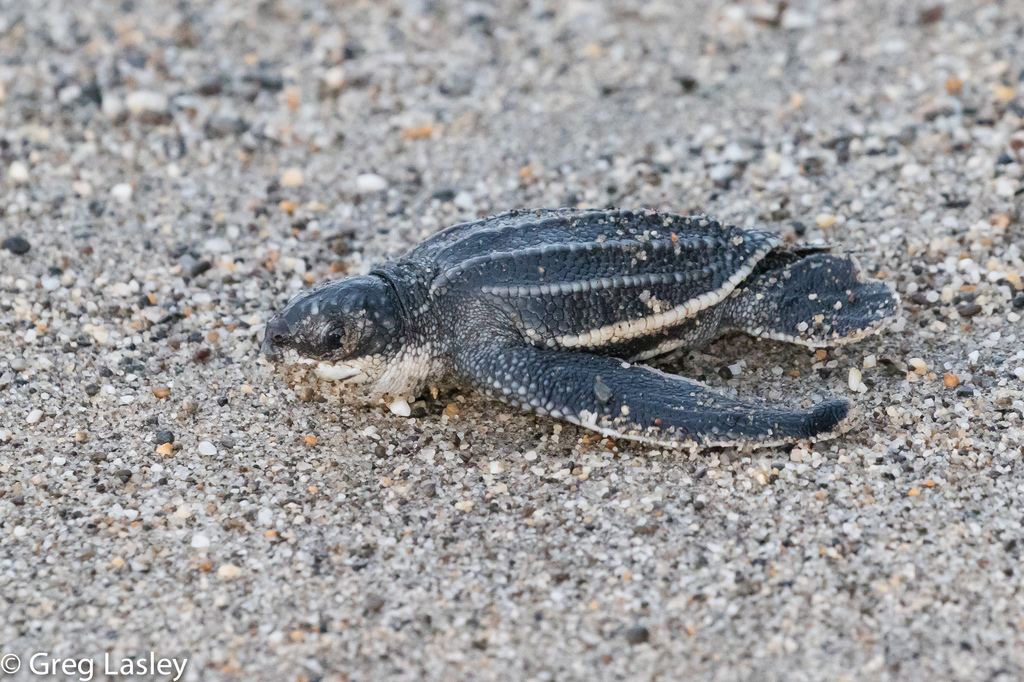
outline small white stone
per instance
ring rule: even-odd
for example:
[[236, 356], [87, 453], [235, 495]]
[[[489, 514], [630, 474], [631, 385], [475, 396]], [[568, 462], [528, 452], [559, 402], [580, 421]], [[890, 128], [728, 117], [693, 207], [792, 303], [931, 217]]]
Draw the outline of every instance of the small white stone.
[[233, 580], [241, 576], [241, 570], [239, 567], [232, 564], [224, 564], [219, 567], [217, 573], [218, 578], [222, 580]]
[[166, 95], [152, 91], [136, 91], [127, 95], [125, 99], [125, 105], [132, 114], [137, 115], [148, 112], [155, 113], [165, 113], [168, 109], [168, 99]]
[[1014, 371], [1015, 376], [1019, 379], [1024, 380], [1024, 367], [1017, 367]]
[[35, 424], [39, 422], [42, 418], [44, 414], [42, 410], [38, 409], [34, 409], [27, 414], [26, 423], [29, 424]]
[[361, 193], [370, 193], [382, 191], [388, 188], [388, 183], [386, 179], [378, 175], [369, 173], [357, 175], [356, 181], [357, 191]]
[[230, 252], [232, 248], [231, 242], [224, 238], [212, 238], [204, 242], [204, 247], [207, 252], [214, 254], [218, 254]]
[[9, 168], [9, 176], [12, 182], [17, 183], [25, 183], [29, 181], [30, 177], [28, 168], [26, 164], [19, 161], [14, 161]]
[[111, 285], [108, 289], [108, 295], [112, 297], [125, 298], [131, 296], [132, 292], [128, 284], [124, 282], [118, 282]]
[[217, 448], [209, 441], [201, 441], [198, 448], [200, 454], [204, 456], [213, 456], [217, 454]]
[[394, 414], [401, 417], [409, 417], [411, 414], [411, 408], [409, 404], [406, 400], [396, 400], [388, 405], [390, 411]]
[[173, 515], [180, 519], [188, 519], [191, 515], [191, 508], [186, 504], [180, 504], [176, 509]]
[[90, 333], [97, 342], [102, 345], [106, 343], [109, 338], [109, 332], [102, 326], [94, 326], [89, 330], [85, 330]]
[[530, 450], [524, 454], [524, 458], [528, 461], [533, 461], [537, 459], [538, 456], [535, 450]]
[[127, 203], [132, 199], [133, 189], [131, 185], [127, 183], [120, 183], [112, 187], [110, 191], [111, 196], [116, 200], [122, 203]]
[[467, 210], [474, 208], [475, 204], [472, 194], [467, 191], [460, 191], [455, 197], [453, 203], [458, 207]]
[[860, 370], [856, 368], [850, 368], [848, 378], [848, 383], [850, 390], [856, 392], [860, 387], [862, 379], [862, 375]]
[[865, 357], [863, 361], [863, 367], [866, 369], [873, 368], [877, 365], [877, 360], [876, 355], [872, 354]]
[[1017, 188], [1016, 184], [1013, 179], [1003, 176], [996, 180], [995, 190], [997, 195], [1003, 197], [1013, 197]]
[[44, 290], [49, 291], [54, 291], [60, 287], [60, 281], [58, 277], [45, 276], [40, 279], [40, 282]]
[[83, 197], [87, 197], [92, 195], [93, 191], [92, 185], [88, 182], [79, 180], [73, 183], [72, 188], [76, 194]]
[[341, 88], [345, 80], [345, 72], [343, 68], [338, 66], [329, 69], [325, 72], [323, 78], [325, 85], [330, 88], [336, 90]]
[[102, 103], [101, 108], [104, 115], [111, 119], [118, 119], [125, 113], [125, 108], [121, 99], [115, 95], [104, 94], [102, 98]]
[[202, 549], [210, 548], [211, 543], [210, 539], [202, 533], [196, 533], [192, 536], [191, 543], [191, 548]]

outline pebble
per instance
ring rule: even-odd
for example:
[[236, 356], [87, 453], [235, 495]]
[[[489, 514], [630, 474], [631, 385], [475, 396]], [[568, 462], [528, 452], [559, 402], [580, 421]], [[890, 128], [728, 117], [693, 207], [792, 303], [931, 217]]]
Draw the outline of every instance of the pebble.
[[232, 245], [230, 241], [222, 237], [216, 237], [205, 241], [203, 245], [204, 250], [213, 254], [222, 254], [229, 253], [232, 249]]
[[285, 187], [293, 187], [302, 185], [304, 181], [302, 169], [297, 168], [290, 168], [285, 170], [281, 177], [280, 184]]
[[208, 121], [204, 129], [205, 134], [208, 138], [215, 139], [226, 137], [233, 135], [240, 135], [249, 129], [249, 124], [242, 118], [226, 116], [218, 116]]
[[1024, 309], [1024, 292], [1019, 292], [1012, 298], [1012, 307], [1017, 310]]
[[826, 229], [832, 226], [837, 220], [836, 216], [832, 214], [823, 213], [816, 216], [816, 222], [819, 227], [823, 229]]
[[190, 546], [196, 549], [206, 549], [210, 547], [211, 543], [210, 539], [205, 535], [201, 533], [194, 533], [191, 539]]
[[995, 191], [998, 196], [1008, 198], [1013, 197], [1017, 189], [1017, 183], [1012, 179], [1004, 176], [996, 179]]
[[388, 183], [386, 179], [378, 175], [366, 173], [358, 175], [356, 179], [356, 186], [359, 193], [371, 193], [383, 191], [388, 188]]
[[26, 418], [26, 424], [35, 424], [39, 422], [42, 418], [44, 414], [42, 410], [38, 409], [34, 409], [29, 412]]
[[212, 442], [208, 441], [201, 441], [198, 447], [199, 453], [204, 456], [212, 456], [216, 455], [218, 451], [216, 447]]
[[959, 377], [955, 374], [951, 372], [946, 372], [944, 376], [944, 385], [949, 388], [954, 388], [958, 386], [959, 382]]
[[30, 180], [30, 176], [28, 167], [24, 162], [16, 161], [11, 163], [8, 172], [10, 180], [17, 184], [22, 184], [26, 183]]
[[364, 599], [364, 608], [367, 613], [379, 613], [385, 604], [385, 599], [380, 595], [375, 593], [371, 593]]
[[162, 93], [142, 90], [130, 93], [125, 97], [124, 104], [128, 111], [142, 122], [151, 124], [162, 123], [169, 119], [169, 113], [168, 109], [169, 103], [168, 97]]
[[228, 581], [236, 579], [241, 576], [241, 570], [238, 566], [231, 564], [223, 564], [218, 568], [217, 573], [218, 578], [224, 581]]
[[198, 84], [195, 89], [196, 94], [206, 97], [214, 96], [220, 94], [223, 90], [225, 83], [228, 80], [220, 74], [206, 75]]
[[121, 203], [127, 203], [131, 201], [133, 192], [133, 189], [131, 185], [127, 183], [121, 183], [113, 186], [110, 191], [111, 197]]
[[635, 626], [626, 630], [625, 634], [625, 638], [628, 643], [632, 645], [636, 645], [649, 642], [650, 636], [649, 630], [645, 627], [639, 626]]
[[166, 386], [159, 386], [152, 389], [153, 395], [158, 399], [165, 399], [169, 397], [171, 393], [171, 389]]
[[104, 96], [102, 100], [101, 109], [102, 113], [108, 118], [115, 122], [123, 121], [126, 117], [127, 111], [122, 100], [114, 95], [110, 94]]
[[1014, 369], [1014, 373], [1017, 378], [1023, 380], [1024, 380], [1024, 366], [1022, 366]]
[[337, 91], [344, 85], [345, 79], [345, 72], [343, 67], [337, 66], [328, 69], [324, 72], [323, 81], [326, 87], [333, 91]]
[[961, 317], [969, 318], [979, 314], [982, 310], [982, 306], [976, 303], [968, 303], [962, 305], [957, 308], [957, 311]]
[[1, 248], [17, 255], [23, 255], [29, 251], [31, 247], [29, 242], [24, 238], [20, 236], [12, 236], [4, 239], [0, 244], [0, 248]]
[[175, 436], [172, 431], [165, 429], [161, 429], [156, 432], [155, 437], [156, 444], [175, 443]]
[[409, 404], [406, 400], [396, 400], [388, 405], [390, 411], [394, 414], [401, 417], [409, 417], [411, 414], [411, 408]]
[[850, 368], [848, 376], [848, 385], [851, 391], [857, 392], [862, 382], [862, 375], [860, 370], [856, 368]]

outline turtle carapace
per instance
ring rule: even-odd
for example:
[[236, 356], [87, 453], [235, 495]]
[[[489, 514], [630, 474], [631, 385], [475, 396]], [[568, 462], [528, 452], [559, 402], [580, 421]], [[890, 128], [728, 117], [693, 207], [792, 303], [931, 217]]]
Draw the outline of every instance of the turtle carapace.
[[804, 410], [765, 406], [722, 396], [700, 383], [637, 363], [677, 349], [696, 349], [730, 330], [815, 348], [853, 342], [887, 325], [900, 310], [897, 297], [884, 283], [860, 281], [856, 262], [821, 249], [787, 247], [775, 234], [725, 225], [707, 217], [621, 211], [563, 210], [516, 211], [450, 227], [432, 236], [405, 256], [376, 267], [368, 275], [333, 281], [301, 293], [267, 324], [263, 352], [274, 361], [288, 354], [317, 363], [322, 376], [357, 384], [368, 394], [410, 398], [446, 379], [515, 406], [560, 419], [615, 437], [679, 447], [775, 444], [830, 436], [843, 428], [851, 409], [846, 400], [826, 400]]

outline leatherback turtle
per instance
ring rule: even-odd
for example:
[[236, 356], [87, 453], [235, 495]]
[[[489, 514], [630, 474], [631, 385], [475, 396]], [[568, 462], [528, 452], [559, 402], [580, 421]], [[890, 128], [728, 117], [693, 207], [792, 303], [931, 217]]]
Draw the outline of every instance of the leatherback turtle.
[[803, 410], [769, 407], [725, 397], [696, 382], [637, 363], [676, 349], [698, 348], [730, 330], [814, 348], [847, 344], [884, 327], [898, 313], [898, 298], [884, 283], [860, 281], [856, 262], [819, 248], [788, 247], [772, 232], [731, 227], [707, 217], [609, 210], [544, 209], [515, 211], [453, 226], [437, 233], [401, 258], [376, 267], [367, 275], [332, 281], [299, 294], [266, 325], [263, 353], [279, 363], [287, 353], [317, 366], [320, 376], [357, 384], [372, 396], [413, 397], [445, 380], [475, 388], [510, 405], [568, 421], [610, 436], [670, 446], [768, 445], [829, 436], [843, 430], [851, 411], [847, 400], [828, 400]]

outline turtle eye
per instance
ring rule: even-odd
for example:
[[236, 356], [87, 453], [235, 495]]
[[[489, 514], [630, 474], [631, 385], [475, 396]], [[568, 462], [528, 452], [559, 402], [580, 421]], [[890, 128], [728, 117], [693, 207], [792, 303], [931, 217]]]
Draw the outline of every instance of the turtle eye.
[[322, 336], [323, 343], [326, 351], [334, 351], [341, 348], [344, 340], [342, 330], [337, 328], [331, 328]]

